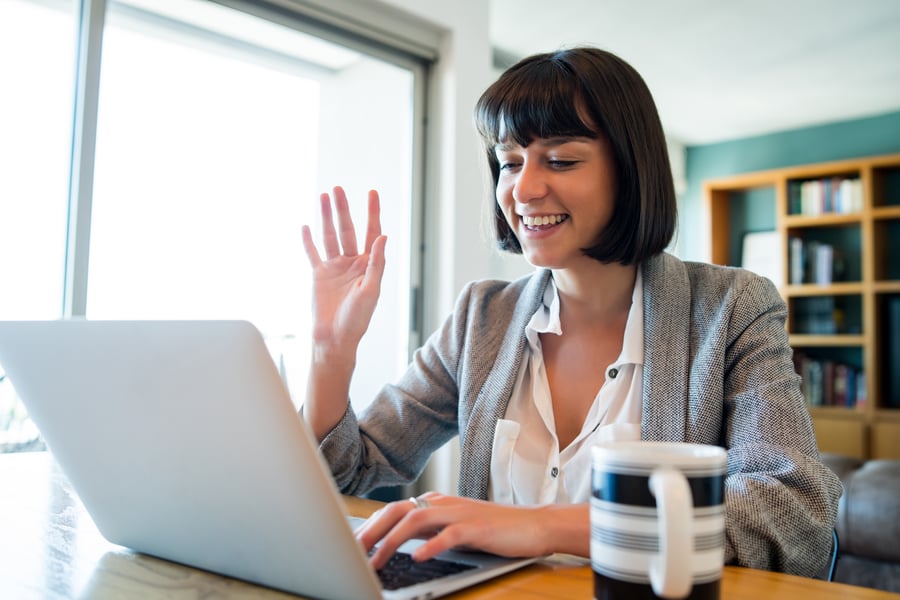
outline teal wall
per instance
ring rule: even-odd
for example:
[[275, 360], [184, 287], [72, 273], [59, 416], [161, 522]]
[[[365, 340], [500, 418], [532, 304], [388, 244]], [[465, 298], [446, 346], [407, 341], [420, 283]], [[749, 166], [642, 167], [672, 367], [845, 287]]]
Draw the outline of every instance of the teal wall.
[[707, 226], [703, 216], [704, 203], [702, 185], [704, 180], [743, 173], [799, 165], [891, 153], [900, 153], [900, 111], [882, 115], [712, 144], [686, 147], [686, 170], [687, 188], [680, 206], [678, 245], [681, 257], [690, 260], [703, 260], [707, 255], [708, 249], [701, 246], [708, 237], [696, 228]]

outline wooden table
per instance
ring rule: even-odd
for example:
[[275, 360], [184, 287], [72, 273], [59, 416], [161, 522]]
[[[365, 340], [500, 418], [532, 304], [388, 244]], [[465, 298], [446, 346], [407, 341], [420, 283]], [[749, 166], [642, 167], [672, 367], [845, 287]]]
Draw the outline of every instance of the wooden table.
[[[288, 594], [136, 553], [108, 542], [101, 536], [66, 480], [47, 453], [0, 454], [0, 598], [15, 600], [169, 598], [226, 598], [267, 600], [297, 597]], [[484, 600], [506, 598], [533, 600], [592, 598], [592, 574], [589, 566], [580, 561], [557, 557], [448, 597], [452, 599]], [[899, 599], [900, 595], [864, 588], [736, 567], [725, 567], [722, 585], [722, 598], [726, 600], [818, 600], [843, 599], [876, 600]], [[348, 510], [355, 515], [368, 515], [379, 503], [348, 497]]]

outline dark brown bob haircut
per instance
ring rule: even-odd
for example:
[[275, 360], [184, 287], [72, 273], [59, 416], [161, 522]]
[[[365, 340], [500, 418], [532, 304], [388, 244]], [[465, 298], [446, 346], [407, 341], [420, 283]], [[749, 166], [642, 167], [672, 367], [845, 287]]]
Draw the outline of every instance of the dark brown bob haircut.
[[526, 57], [507, 70], [482, 95], [475, 108], [475, 123], [483, 141], [493, 183], [494, 224], [497, 242], [501, 250], [522, 253], [520, 242], [508, 225], [496, 201], [496, 187], [501, 173], [494, 146], [511, 141], [525, 147], [538, 138], [575, 136], [595, 139], [606, 138], [611, 146], [616, 167], [616, 196], [610, 223], [598, 237], [596, 245], [584, 249], [585, 254], [605, 263], [637, 264], [665, 249], [673, 237], [677, 215], [674, 187], [664, 133], [651, 93], [639, 73], [622, 59], [606, 51], [589, 47], [580, 47]]

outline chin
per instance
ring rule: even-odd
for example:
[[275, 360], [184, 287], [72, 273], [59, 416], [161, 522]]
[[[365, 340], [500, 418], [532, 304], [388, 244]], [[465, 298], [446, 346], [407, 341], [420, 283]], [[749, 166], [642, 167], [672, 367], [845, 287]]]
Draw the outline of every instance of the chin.
[[565, 267], [558, 261], [545, 256], [538, 256], [523, 254], [524, 257], [527, 262], [534, 267], [538, 268], [555, 269], [560, 269]]

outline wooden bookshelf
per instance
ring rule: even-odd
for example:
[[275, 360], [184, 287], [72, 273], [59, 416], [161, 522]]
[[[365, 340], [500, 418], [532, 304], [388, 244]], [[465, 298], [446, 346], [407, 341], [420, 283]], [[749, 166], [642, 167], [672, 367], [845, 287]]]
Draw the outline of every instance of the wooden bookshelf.
[[780, 281], [775, 281], [789, 308], [787, 327], [821, 450], [867, 458], [900, 458], [900, 388], [896, 374], [900, 369], [900, 357], [895, 340], [900, 324], [895, 323], [900, 297], [900, 153], [756, 172], [707, 181], [704, 190], [712, 230], [711, 261], [716, 264], [742, 266], [740, 239], [750, 231], [742, 228], [742, 214], [759, 211], [771, 216], [777, 233]]

